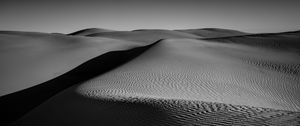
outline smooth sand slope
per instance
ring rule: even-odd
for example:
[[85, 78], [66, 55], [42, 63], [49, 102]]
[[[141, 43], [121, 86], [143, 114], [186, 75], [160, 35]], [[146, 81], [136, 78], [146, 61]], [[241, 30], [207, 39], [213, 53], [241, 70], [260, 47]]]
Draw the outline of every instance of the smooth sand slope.
[[[239, 36], [237, 41], [234, 37], [226, 37], [205, 39], [181, 38], [176, 37], [160, 40], [146, 48], [139, 56], [120, 66], [108, 72], [73, 86], [57, 94], [19, 119], [15, 124], [20, 125], [131, 125], [300, 125], [300, 79], [299, 74], [300, 56], [298, 50], [297, 40], [300, 40], [299, 35], [282, 34], [254, 36], [254, 40], [246, 36]], [[144, 36], [136, 36], [130, 39], [132, 32], [124, 32], [119, 36], [113, 32], [111, 38], [151, 43], [151, 41], [162, 37]], [[131, 55], [131, 49], [119, 53]], [[277, 38], [280, 45], [269, 43]], [[153, 31], [142, 30], [142, 32], [152, 33]], [[96, 39], [100, 36], [97, 32]], [[105, 37], [109, 37], [106, 31]]]
[[0, 89], [0, 96], [24, 89], [49, 80], [59, 76], [71, 70], [77, 66], [88, 60], [105, 53], [111, 51], [126, 49], [140, 45], [133, 42], [116, 40], [107, 38], [89, 38], [77, 36], [71, 36], [52, 34], [41, 33], [25, 32], [14, 32], [10, 31], [4, 32], [0, 32], [0, 60], [1, 58], [0, 67], [0, 78], [1, 82]]

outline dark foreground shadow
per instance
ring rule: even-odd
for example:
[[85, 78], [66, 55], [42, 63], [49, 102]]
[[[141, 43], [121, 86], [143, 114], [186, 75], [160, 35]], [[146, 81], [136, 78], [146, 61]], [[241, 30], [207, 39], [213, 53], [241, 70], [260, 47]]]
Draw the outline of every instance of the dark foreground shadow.
[[99, 56], [88, 61], [82, 64], [70, 71], [58, 77], [38, 85], [16, 92], [0, 97], [0, 110], [1, 114], [0, 125], [10, 124], [28, 112], [48, 99], [59, 92], [71, 86], [87, 80], [104, 73], [121, 65], [140, 55], [145, 51], [152, 46], [158, 42], [145, 46], [123, 51], [112, 51]]
[[102, 99], [97, 99], [89, 97], [84, 96], [76, 92], [76, 86], [71, 87], [47, 101], [43, 105], [39, 106], [21, 119], [16, 122], [15, 125], [36, 126], [94, 126], [98, 125], [109, 126], [149, 126], [165, 124], [169, 124], [175, 122], [168, 117], [164, 110], [159, 105], [155, 105], [151, 104], [146, 101], [142, 100], [138, 100], [134, 102], [124, 99], [125, 100]]

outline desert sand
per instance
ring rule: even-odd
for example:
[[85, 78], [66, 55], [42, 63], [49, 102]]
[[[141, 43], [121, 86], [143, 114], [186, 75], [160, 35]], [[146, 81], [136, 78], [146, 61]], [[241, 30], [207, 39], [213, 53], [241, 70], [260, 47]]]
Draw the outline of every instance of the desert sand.
[[145, 29], [130, 31], [119, 31], [91, 28], [68, 34], [57, 34], [30, 32], [0, 31], [1, 71], [0, 109], [4, 116], [1, 120], [1, 124], [5, 125], [38, 126], [43, 125], [48, 126], [114, 125], [127, 126], [154, 125], [278, 125], [300, 125], [300, 31], [277, 33], [270, 33], [254, 34], [231, 30], [214, 28], [175, 30]]

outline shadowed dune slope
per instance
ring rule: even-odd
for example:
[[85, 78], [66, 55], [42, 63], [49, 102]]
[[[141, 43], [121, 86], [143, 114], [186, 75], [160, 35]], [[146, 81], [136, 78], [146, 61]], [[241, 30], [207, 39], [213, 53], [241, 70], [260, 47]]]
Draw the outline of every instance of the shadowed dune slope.
[[111, 51], [127, 49], [141, 45], [135, 42], [105, 38], [92, 38], [76, 36], [68, 36], [62, 35], [41, 33], [29, 32], [0, 31], [0, 36], [0, 78], [1, 82], [0, 89], [0, 96], [24, 89], [49, 80], [59, 76], [71, 70], [80, 64], [88, 60], [105, 53]]
[[96, 28], [88, 28], [90, 29], [85, 29], [68, 34], [70, 35], [85, 36], [97, 33], [108, 32], [113, 32], [113, 30], [104, 29]]
[[137, 41], [147, 43], [149, 44], [159, 40], [161, 39], [176, 38], [200, 38], [199, 36], [187, 33], [180, 32], [176, 31], [166, 30], [136, 30], [132, 31], [123, 31], [107, 32], [97, 33], [88, 35], [86, 36], [93, 37], [106, 37], [111, 38], [124, 40]]
[[70, 71], [58, 77], [46, 82], [26, 89], [16, 92], [0, 97], [0, 103], [1, 105], [0, 110], [2, 113], [4, 118], [1, 119], [0, 124], [10, 123], [16, 120], [35, 107], [39, 105], [57, 93], [71, 86], [79, 83], [89, 79], [93, 77], [98, 76], [114, 68], [119, 66], [137, 56], [147, 49], [152, 45], [140, 47], [124, 51], [112, 51], [99, 56], [90, 60]]
[[226, 29], [212, 28], [204, 28], [202, 29], [191, 29], [179, 30], [175, 30], [177, 31], [193, 34], [203, 37], [208, 38], [222, 37], [229, 36], [246, 35], [250, 33], [247, 33], [239, 31]]
[[[300, 115], [300, 104], [299, 97], [300, 84], [299, 75], [291, 73], [282, 72], [276, 69], [269, 69], [256, 64], [261, 64], [266, 61], [271, 64], [276, 63], [284, 65], [295, 64], [299, 64], [299, 56], [293, 52], [281, 52], [231, 43], [214, 43], [207, 41], [188, 39], [169, 39], [160, 41], [139, 56], [127, 63], [106, 73], [62, 91], [21, 118], [16, 124], [21, 125], [94, 125], [98, 124], [105, 125], [299, 125]], [[261, 57], [261, 53], [267, 54]]]

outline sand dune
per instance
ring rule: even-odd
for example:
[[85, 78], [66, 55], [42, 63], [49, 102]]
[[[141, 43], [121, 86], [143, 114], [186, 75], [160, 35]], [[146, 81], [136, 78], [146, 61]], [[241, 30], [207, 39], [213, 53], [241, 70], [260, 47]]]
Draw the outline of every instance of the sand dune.
[[[300, 108], [299, 94], [300, 86], [297, 84], [300, 82], [299, 75], [285, 74], [274, 69], [262, 69], [256, 64], [262, 64], [260, 61], [254, 61], [250, 58], [260, 56], [261, 52], [256, 51], [252, 51], [253, 49], [242, 46], [235, 45], [231, 46], [200, 41], [184, 39], [172, 39], [162, 41], [137, 58], [123, 66], [108, 73], [98, 78], [90, 80], [81, 86], [79, 90], [89, 95], [106, 94], [111, 95], [111, 93], [131, 97], [131, 95], [136, 96], [154, 97], [172, 99], [185, 99], [224, 103], [242, 105], [281, 109], [298, 111]], [[261, 58], [267, 61], [280, 59], [281, 58], [275, 52], [276, 59], [270, 58]], [[294, 56], [294, 61], [289, 61], [299, 65], [299, 56]], [[283, 58], [292, 56], [289, 55], [282, 55]], [[258, 62], [255, 64], [245, 62]], [[270, 56], [273, 52], [268, 52]], [[268, 87], [272, 87], [270, 90]]]
[[[23, 116], [12, 124], [19, 125], [97, 125], [227, 125], [299, 125], [300, 115], [300, 79], [299, 75], [300, 63], [299, 47], [297, 42], [300, 38], [297, 32], [272, 34], [256, 34], [250, 35], [233, 31], [225, 34], [226, 30], [206, 29], [207, 35], [201, 37], [181, 31], [153, 30], [118, 31], [84, 34], [88, 37], [78, 35], [68, 36], [61, 35], [62, 39], [57, 36], [50, 38], [66, 42], [68, 37], [81, 40], [88, 43], [96, 41], [102, 47], [98, 50], [107, 49], [102, 53], [97, 53], [98, 57], [91, 60], [81, 58], [87, 62], [63, 75], [57, 77], [52, 81], [45, 82], [54, 86], [67, 84], [65, 90], [61, 91], [51, 98], [42, 100], [42, 104], [30, 111], [22, 114]], [[126, 58], [126, 63], [118, 66], [116, 62], [124, 63], [124, 57], [133, 57], [130, 60]], [[106, 70], [102, 69], [109, 64], [115, 64]], [[46, 88], [42, 88], [43, 92], [54, 92]], [[73, 50], [80, 51], [81, 45]], [[35, 85], [34, 90], [42, 90]], [[126, 50], [115, 53], [114, 50]], [[272, 44], [275, 39], [279, 44]], [[138, 46], [139, 48], [130, 49]], [[117, 43], [112, 45], [109, 43]]]
[[86, 36], [97, 33], [108, 32], [113, 32], [113, 30], [104, 29], [96, 28], [88, 28], [90, 29], [85, 29], [68, 34], [70, 35], [85, 36]]
[[300, 31], [292, 31], [294, 32], [279, 33], [259, 34], [244, 35], [236, 36], [223, 37], [211, 38], [206, 38], [206, 40], [216, 41], [218, 42], [233, 43], [250, 45], [258, 47], [263, 47], [271, 49], [281, 49], [284, 51], [295, 51], [299, 52], [300, 46], [300, 42], [299, 44], [300, 36], [299, 38], [300, 32]]

